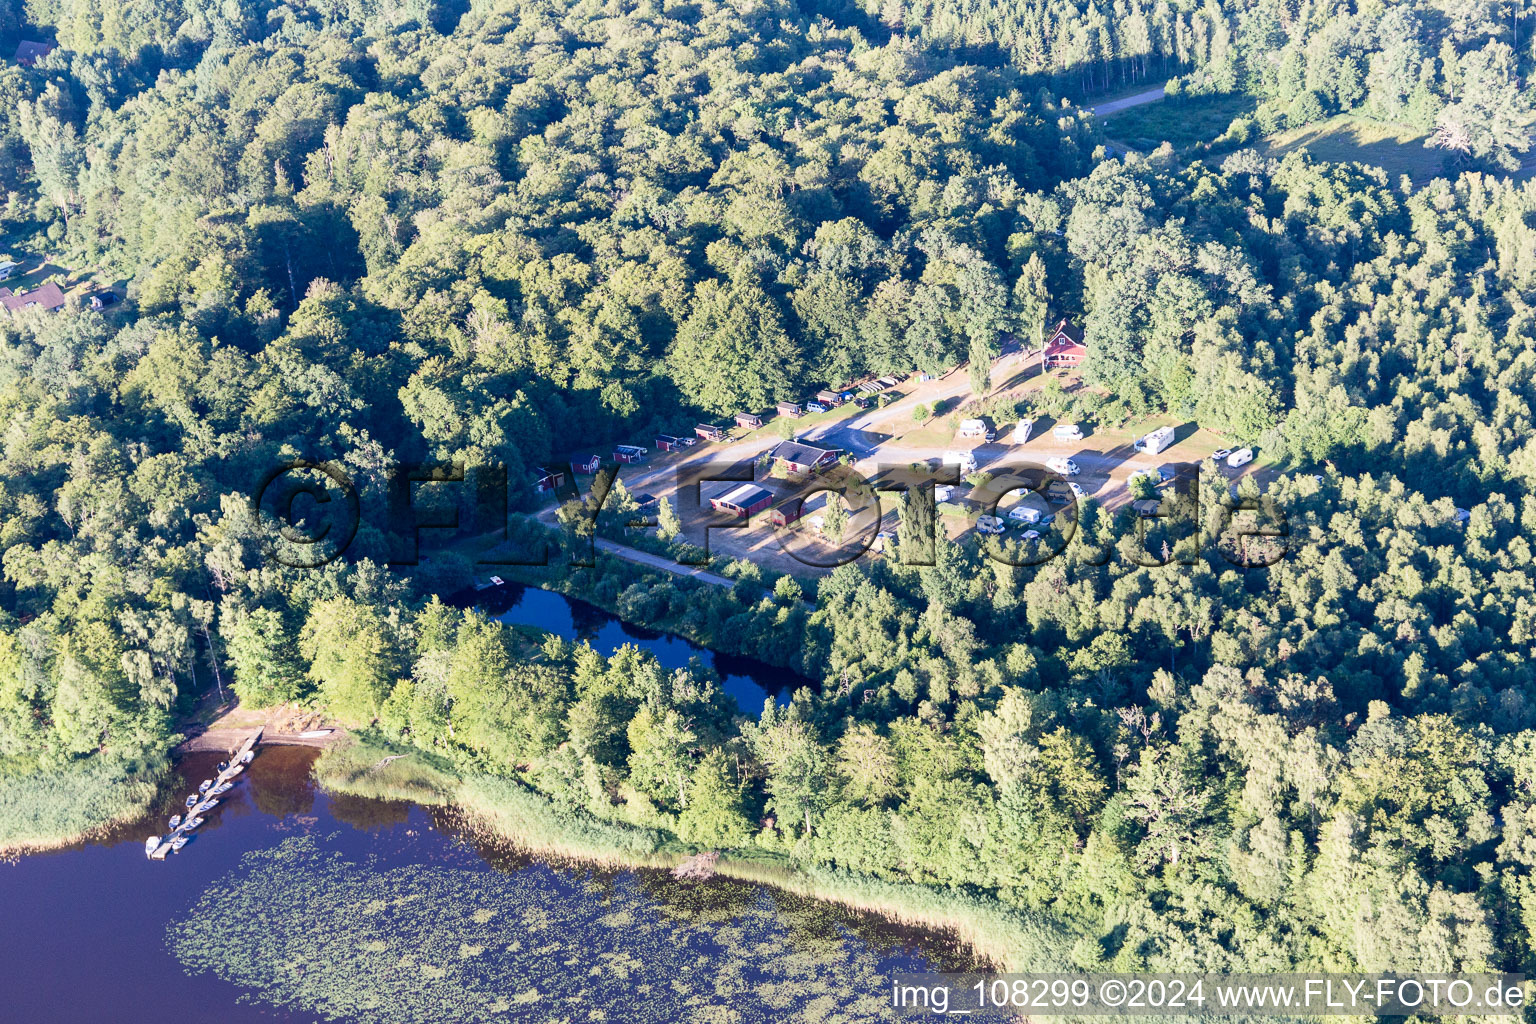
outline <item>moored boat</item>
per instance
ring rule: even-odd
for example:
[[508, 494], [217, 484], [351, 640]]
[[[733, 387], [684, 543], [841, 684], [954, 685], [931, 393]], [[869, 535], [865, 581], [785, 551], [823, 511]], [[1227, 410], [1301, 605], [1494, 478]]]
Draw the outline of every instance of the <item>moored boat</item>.
[[241, 756], [240, 761], [241, 765], [248, 765], [254, 758], [254, 751], [248, 751]]
[[145, 850], [146, 856], [153, 856], [155, 852], [162, 842], [161, 837], [156, 834], [147, 838], [145, 845]]
[[193, 794], [188, 796], [185, 802], [185, 806], [189, 808], [193, 807], [198, 802], [199, 798], [199, 794]]
[[184, 847], [190, 838], [184, 834], [179, 834], [170, 840], [168, 845], [171, 850], [178, 851]]
[[170, 829], [174, 830], [179, 826], [182, 820], [182, 816], [179, 814], [175, 814], [169, 820], [168, 825]]
[[240, 764], [235, 764], [223, 772], [220, 777], [222, 781], [227, 781], [241, 773], [244, 769], [244, 765]]
[[206, 820], [200, 816], [194, 816], [186, 821], [181, 827], [180, 831], [185, 832], [193, 830], [202, 824]]
[[210, 779], [205, 779], [198, 785], [198, 793], [204, 793], [214, 785], [214, 780]]
[[196, 805], [190, 812], [191, 815], [203, 815], [221, 802], [216, 798], [211, 798], [203, 801]]
[[231, 790], [234, 785], [232, 782], [223, 782], [209, 790], [206, 795], [209, 797], [217, 797]]

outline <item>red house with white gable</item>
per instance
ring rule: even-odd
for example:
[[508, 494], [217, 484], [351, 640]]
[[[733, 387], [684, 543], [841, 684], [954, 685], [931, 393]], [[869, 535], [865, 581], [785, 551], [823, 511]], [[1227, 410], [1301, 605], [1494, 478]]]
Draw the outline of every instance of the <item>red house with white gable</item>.
[[1056, 327], [1054, 332], [1045, 345], [1042, 356], [1042, 364], [1045, 370], [1061, 368], [1075, 368], [1081, 365], [1087, 354], [1081, 331], [1066, 320], [1062, 320]]

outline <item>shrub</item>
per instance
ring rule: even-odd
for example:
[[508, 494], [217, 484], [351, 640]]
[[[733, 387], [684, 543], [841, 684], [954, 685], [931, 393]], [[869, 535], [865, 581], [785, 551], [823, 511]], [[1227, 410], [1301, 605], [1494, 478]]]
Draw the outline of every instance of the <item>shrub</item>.
[[1292, 127], [1298, 127], [1321, 120], [1327, 115], [1323, 99], [1316, 91], [1307, 91], [1298, 95], [1292, 102], [1286, 113], [1287, 123]]

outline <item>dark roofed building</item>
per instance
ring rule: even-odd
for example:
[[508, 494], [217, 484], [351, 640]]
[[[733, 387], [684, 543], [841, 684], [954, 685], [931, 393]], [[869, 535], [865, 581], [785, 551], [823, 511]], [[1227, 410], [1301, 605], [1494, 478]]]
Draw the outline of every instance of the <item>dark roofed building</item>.
[[743, 518], [749, 517], [769, 506], [773, 500], [773, 495], [767, 490], [752, 483], [744, 483], [720, 496], [709, 500], [713, 509], [730, 513]]
[[46, 56], [55, 49], [55, 44], [39, 41], [23, 40], [18, 45], [14, 58], [17, 64], [26, 67], [31, 67], [40, 59]]
[[65, 295], [56, 283], [50, 282], [29, 292], [13, 294], [9, 289], [0, 288], [0, 304], [8, 314], [14, 315], [27, 309], [38, 308], [48, 312], [55, 312], [65, 305]]
[[1062, 320], [1057, 326], [1053, 334], [1046, 344], [1042, 354], [1042, 364], [1045, 369], [1080, 366], [1086, 356], [1087, 352], [1081, 331], [1066, 320]]
[[775, 446], [770, 453], [772, 459], [791, 473], [800, 473], [815, 472], [837, 461], [840, 449], [823, 449], [795, 441], [784, 441]]
[[530, 481], [536, 494], [551, 493], [564, 484], [565, 476], [563, 471], [539, 466], [532, 469], [530, 473]]

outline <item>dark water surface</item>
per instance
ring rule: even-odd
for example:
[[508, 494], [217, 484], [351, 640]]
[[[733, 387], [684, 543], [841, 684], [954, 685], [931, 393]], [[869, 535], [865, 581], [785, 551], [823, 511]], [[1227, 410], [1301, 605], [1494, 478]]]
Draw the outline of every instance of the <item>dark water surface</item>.
[[758, 715], [769, 696], [786, 706], [794, 689], [815, 683], [793, 672], [754, 659], [715, 652], [676, 635], [664, 633], [627, 623], [597, 606], [550, 591], [510, 583], [500, 587], [458, 595], [462, 600], [471, 601], [504, 623], [536, 627], [571, 640], [586, 640], [605, 657], [624, 644], [636, 645], [655, 655], [661, 665], [669, 669], [685, 667], [696, 657], [719, 674], [722, 689], [734, 696], [742, 713]]
[[[408, 804], [326, 795], [309, 778], [315, 752], [305, 748], [263, 747], [249, 771], [183, 851], [160, 863], [146, 860], [142, 841], [176, 811], [194, 782], [211, 774], [218, 755], [189, 755], [179, 766], [184, 780], [169, 790], [152, 820], [129, 826], [97, 842], [0, 865], [0, 1020], [21, 1022], [314, 1021], [324, 1018], [316, 1002], [271, 1006], [250, 997], [294, 991], [270, 977], [274, 951], [302, 953], [286, 969], [302, 980], [351, 969], [335, 963], [357, 955], [334, 942], [304, 945], [311, 912], [316, 934], [364, 910], [324, 904], [323, 889], [296, 865], [342, 862], [356, 892], [387, 876], [396, 893], [409, 893], [413, 879], [486, 898], [513, 889], [563, 922], [594, 921], [603, 909], [620, 904], [635, 921], [637, 955], [642, 931], [653, 949], [675, 928], [680, 945], [711, 946], [710, 935], [771, 932], [775, 954], [828, 963], [830, 974], [875, 981], [898, 970], [964, 968], [968, 958], [944, 937], [914, 932], [822, 904], [735, 882], [683, 883], [657, 872], [606, 872], [560, 868], [476, 847], [444, 814]], [[356, 1020], [543, 1020], [555, 1006], [511, 1006], [490, 1018], [445, 1006], [412, 1016], [388, 1009]], [[245, 967], [189, 975], [170, 947], [188, 936], [217, 949], [222, 963], [250, 952]], [[761, 951], [736, 953], [723, 942], [698, 954], [715, 969], [754, 971]], [[651, 997], [658, 1019], [688, 1019], [688, 999], [660, 990]], [[608, 925], [601, 936], [608, 962], [624, 958], [627, 931]], [[199, 901], [210, 891], [225, 914], [238, 907], [238, 919], [200, 917]], [[260, 978], [260, 993], [218, 977]], [[566, 925], [562, 941], [580, 950], [584, 937]], [[500, 963], [502, 985], [525, 968]], [[294, 877], [284, 877], [286, 852], [308, 851], [292, 861]], [[410, 946], [414, 934], [399, 929], [388, 937]], [[265, 888], [247, 885], [258, 873]]]

